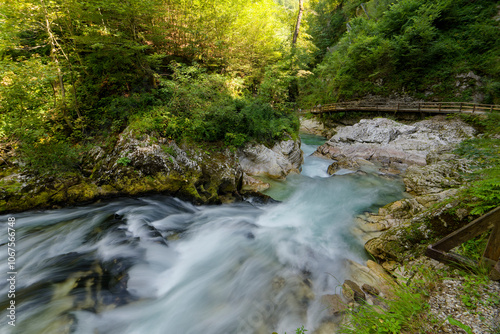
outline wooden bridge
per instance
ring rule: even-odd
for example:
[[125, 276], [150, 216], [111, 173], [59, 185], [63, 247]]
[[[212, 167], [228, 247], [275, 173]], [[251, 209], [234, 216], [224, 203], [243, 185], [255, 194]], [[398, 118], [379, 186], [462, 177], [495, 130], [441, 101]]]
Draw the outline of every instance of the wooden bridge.
[[476, 114], [495, 111], [500, 112], [500, 105], [493, 105], [458, 102], [429, 102], [393, 103], [382, 103], [358, 101], [335, 103], [315, 106], [309, 110], [312, 114], [347, 112], [357, 112], [361, 111], [374, 112], [400, 112], [423, 113], [439, 114], [462, 113], [478, 113]]

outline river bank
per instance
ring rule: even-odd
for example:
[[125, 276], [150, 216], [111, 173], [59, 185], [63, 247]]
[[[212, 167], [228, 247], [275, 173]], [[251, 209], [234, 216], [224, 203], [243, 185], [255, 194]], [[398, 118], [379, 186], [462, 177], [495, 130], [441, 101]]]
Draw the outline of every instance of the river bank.
[[172, 140], [139, 134], [134, 130], [126, 129], [111, 146], [95, 146], [81, 156], [78, 171], [69, 174], [57, 175], [44, 175], [26, 171], [12, 148], [2, 152], [2, 162], [0, 166], [0, 212], [18, 212], [34, 209], [58, 208], [93, 202], [100, 199], [157, 194], [172, 195], [200, 204], [229, 202], [242, 199], [245, 194], [256, 194], [251, 186], [251, 175], [264, 175], [273, 178], [282, 178], [291, 172], [298, 172], [303, 159], [299, 140], [285, 139], [268, 148], [262, 144], [248, 144], [241, 148], [231, 150], [225, 147], [196, 145], [191, 143], [178, 143]]

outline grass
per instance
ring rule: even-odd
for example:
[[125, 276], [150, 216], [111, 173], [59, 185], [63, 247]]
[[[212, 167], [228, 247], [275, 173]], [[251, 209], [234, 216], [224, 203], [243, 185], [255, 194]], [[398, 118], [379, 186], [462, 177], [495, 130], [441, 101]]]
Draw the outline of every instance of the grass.
[[426, 302], [430, 289], [433, 287], [436, 280], [436, 273], [431, 271], [419, 270], [420, 275], [418, 279], [414, 277], [409, 279], [405, 285], [396, 285], [393, 291], [394, 297], [390, 299], [379, 298], [378, 302], [373, 305], [365, 303], [351, 309], [348, 314], [348, 321], [342, 325], [339, 333], [350, 334], [396, 333], [432, 333], [425, 328], [430, 329], [429, 324], [435, 324], [439, 321], [430, 312], [430, 307]]

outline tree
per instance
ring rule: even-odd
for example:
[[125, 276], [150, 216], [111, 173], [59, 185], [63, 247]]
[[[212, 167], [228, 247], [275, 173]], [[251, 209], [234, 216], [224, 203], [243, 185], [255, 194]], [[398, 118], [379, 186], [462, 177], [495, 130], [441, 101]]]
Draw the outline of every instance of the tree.
[[299, 0], [299, 10], [297, 18], [297, 22], [295, 28], [292, 44], [294, 45], [296, 44], [299, 33], [299, 31], [301, 23], [303, 11], [304, 11], [303, 0]]

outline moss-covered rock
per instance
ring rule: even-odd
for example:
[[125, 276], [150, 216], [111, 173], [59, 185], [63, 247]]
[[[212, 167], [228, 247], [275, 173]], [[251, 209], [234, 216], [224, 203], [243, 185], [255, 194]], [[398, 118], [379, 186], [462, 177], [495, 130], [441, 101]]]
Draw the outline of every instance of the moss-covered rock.
[[[133, 130], [126, 129], [118, 138], [114, 146], [106, 148], [95, 146], [81, 159], [80, 172], [59, 176], [23, 175], [18, 168], [6, 165], [0, 166], [0, 212], [10, 211], [14, 212], [38, 208], [55, 208], [89, 202], [102, 198], [122, 196], [136, 196], [155, 193], [160, 193], [175, 196], [198, 203], [219, 203], [241, 199], [244, 170], [241, 165], [237, 153], [225, 148], [211, 147], [201, 149], [199, 145], [186, 143], [181, 144], [161, 138], [157, 138], [147, 135], [136, 135]], [[273, 152], [282, 156], [283, 160], [290, 159], [286, 164], [291, 167], [281, 172], [279, 176], [284, 176], [291, 171], [299, 168], [302, 158], [299, 141], [285, 141], [275, 144]], [[265, 165], [262, 170], [266, 172]]]

